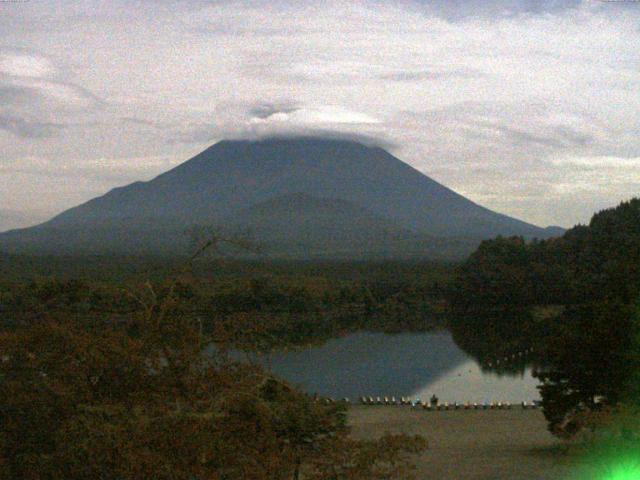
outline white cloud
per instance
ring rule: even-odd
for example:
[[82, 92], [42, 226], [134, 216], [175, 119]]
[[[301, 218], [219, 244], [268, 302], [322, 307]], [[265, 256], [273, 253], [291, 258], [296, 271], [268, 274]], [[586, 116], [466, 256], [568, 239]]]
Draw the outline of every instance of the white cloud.
[[559, 166], [572, 166], [581, 169], [637, 169], [638, 174], [640, 177], [640, 157], [630, 157], [626, 158], [622, 157], [606, 156], [593, 156], [589, 157], [571, 157], [559, 158], [552, 160], [552, 164]]
[[[61, 209], [142, 173], [128, 159], [149, 159], [149, 175], [185, 159], [220, 138], [330, 130], [382, 138], [396, 145], [394, 153], [429, 175], [489, 207], [539, 224], [584, 222], [593, 210], [611, 205], [640, 189], [632, 170], [640, 153], [640, 110], [639, 9], [578, 2], [543, 2], [526, 9], [516, 2], [467, 2], [459, 13], [445, 2], [383, 2], [368, 0], [315, 2], [261, 1], [109, 2], [31, 2], [4, 9], [0, 24], [4, 36], [0, 64], [0, 114], [13, 123], [0, 132], [3, 167], [19, 169], [20, 159], [30, 155], [49, 159], [50, 163], [40, 167], [41, 188], [53, 191], [47, 202]], [[36, 209], [42, 200], [16, 181], [0, 192], [0, 202], [14, 197]], [[94, 173], [99, 158], [113, 158], [122, 164], [103, 165], [105, 182], [83, 181], [82, 164]], [[601, 178], [596, 189], [581, 188], [579, 197], [566, 185], [587, 185], [596, 169]], [[62, 171], [70, 183], [63, 189], [52, 179]], [[87, 185], [80, 195], [70, 193], [73, 183]], [[167, 164], [152, 161], [159, 157], [171, 159]]]
[[254, 124], [270, 124], [287, 123], [320, 127], [324, 126], [340, 124], [373, 124], [380, 123], [377, 119], [362, 113], [351, 111], [343, 107], [331, 105], [317, 107], [299, 108], [288, 112], [278, 111], [266, 117], [254, 117], [249, 121]]
[[39, 56], [19, 53], [4, 52], [0, 49], [0, 73], [14, 76], [37, 77], [41, 77], [49, 75], [55, 71], [51, 62], [47, 59]]

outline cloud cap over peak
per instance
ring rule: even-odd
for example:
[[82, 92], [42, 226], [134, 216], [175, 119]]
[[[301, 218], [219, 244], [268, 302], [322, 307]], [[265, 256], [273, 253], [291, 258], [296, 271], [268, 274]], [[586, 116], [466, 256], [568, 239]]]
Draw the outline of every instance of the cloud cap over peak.
[[[0, 19], [0, 147], [3, 152], [0, 199], [10, 210], [59, 211], [129, 181], [148, 179], [224, 138], [263, 138], [275, 135], [339, 135], [385, 146], [408, 163], [479, 203], [536, 224], [572, 224], [586, 221], [591, 213], [637, 193], [640, 176], [630, 165], [640, 154], [640, 64], [638, 58], [640, 7], [635, 3], [577, 1], [492, 1], [406, 0], [392, 3], [375, 0], [283, 1], [166, 1], [62, 2], [46, 1], [3, 4]], [[101, 176], [94, 174], [100, 159], [109, 159]]]

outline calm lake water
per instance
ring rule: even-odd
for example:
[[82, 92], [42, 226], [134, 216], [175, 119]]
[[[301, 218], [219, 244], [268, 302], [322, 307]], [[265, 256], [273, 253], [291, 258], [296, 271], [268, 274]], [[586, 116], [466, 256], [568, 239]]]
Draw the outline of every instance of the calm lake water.
[[391, 334], [377, 333], [355, 333], [339, 339], [333, 339], [320, 346], [298, 351], [274, 353], [260, 358], [260, 362], [269, 367], [275, 373], [309, 392], [331, 397], [356, 399], [361, 396], [408, 396], [426, 399], [435, 393], [442, 402], [477, 402], [506, 401], [514, 403], [539, 399], [535, 380], [528, 369], [516, 376], [499, 376], [494, 373], [482, 372], [479, 366], [455, 344], [448, 332]]

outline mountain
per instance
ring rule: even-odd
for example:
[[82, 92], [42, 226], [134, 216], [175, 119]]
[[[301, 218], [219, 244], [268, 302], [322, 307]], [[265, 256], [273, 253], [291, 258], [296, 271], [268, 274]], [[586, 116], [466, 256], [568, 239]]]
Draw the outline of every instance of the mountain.
[[230, 216], [224, 223], [225, 227], [231, 231], [240, 231], [245, 230], [253, 233], [261, 241], [294, 243], [322, 248], [364, 244], [374, 241], [378, 244], [384, 242], [416, 237], [415, 233], [396, 224], [392, 221], [376, 215], [361, 207], [345, 200], [318, 198], [302, 192], [275, 197], [242, 210]]
[[0, 232], [6, 230], [21, 227], [19, 226], [32, 225], [37, 223], [33, 216], [22, 212], [12, 210], [0, 209]]
[[558, 226], [549, 226], [544, 229], [545, 234], [538, 238], [546, 238], [559, 237], [563, 235], [564, 235], [567, 230], [565, 228]]
[[353, 141], [321, 138], [273, 138], [256, 141], [221, 141], [173, 169], [147, 182], [138, 182], [116, 189], [69, 210], [36, 227], [0, 234], [0, 248], [9, 251], [165, 253], [183, 252], [189, 243], [182, 232], [191, 225], [214, 225], [226, 231], [251, 231], [257, 239], [268, 244], [278, 244], [281, 251], [292, 248], [306, 256], [318, 252], [331, 256], [332, 251], [359, 256], [368, 252], [383, 252], [387, 256], [402, 256], [404, 250], [432, 250], [428, 242], [474, 244], [465, 250], [470, 252], [480, 239], [503, 235], [545, 238], [556, 233], [489, 210], [474, 203], [419, 172], [379, 147], [369, 147]]

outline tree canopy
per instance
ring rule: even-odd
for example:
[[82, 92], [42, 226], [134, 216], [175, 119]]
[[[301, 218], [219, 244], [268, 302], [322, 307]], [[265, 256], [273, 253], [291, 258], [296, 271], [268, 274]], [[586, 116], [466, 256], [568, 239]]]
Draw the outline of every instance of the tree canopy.
[[[49, 479], [188, 479], [407, 478], [409, 456], [427, 446], [421, 438], [388, 435], [377, 441], [362, 442], [349, 438], [345, 420], [345, 404], [323, 402], [299, 391], [255, 365], [233, 361], [225, 352], [228, 331], [207, 331], [192, 313], [187, 294], [177, 281], [160, 290], [151, 286], [129, 292], [136, 306], [125, 304], [117, 316], [97, 316], [77, 308], [44, 310], [38, 316], [20, 321], [0, 334], [0, 478]], [[41, 292], [43, 297], [74, 304], [80, 294], [74, 283], [58, 290]]]
[[640, 297], [640, 199], [635, 198], [616, 207], [596, 213], [587, 226], [578, 226], [569, 230], [560, 238], [527, 242], [517, 237], [485, 241], [478, 249], [458, 270], [451, 290], [448, 295], [452, 309], [451, 328], [456, 336], [463, 339], [468, 347], [478, 355], [487, 350], [490, 344], [496, 350], [525, 346], [536, 346], [536, 374], [542, 383], [540, 388], [545, 413], [552, 433], [571, 435], [580, 427], [571, 421], [577, 413], [617, 404], [625, 398], [629, 383], [639, 370], [637, 346], [632, 340], [637, 321], [634, 316], [637, 301]]

